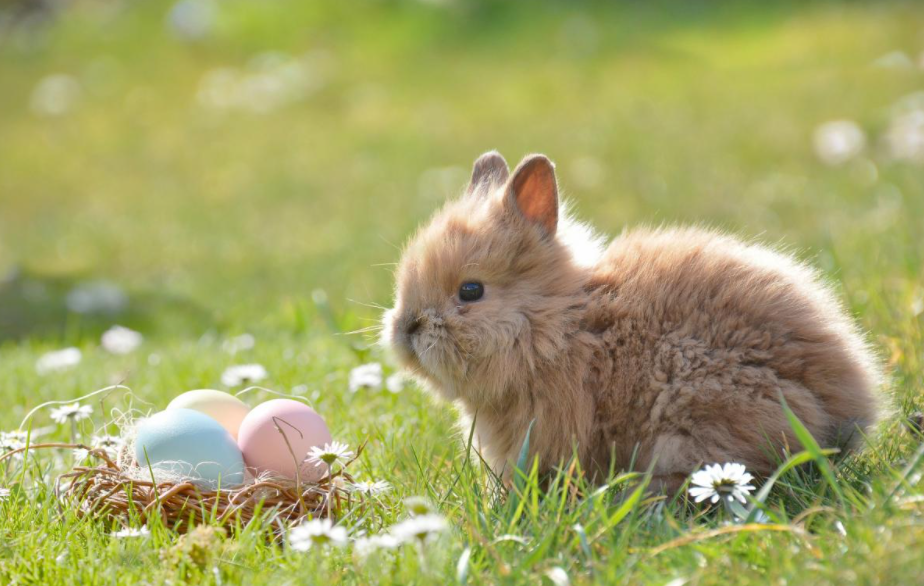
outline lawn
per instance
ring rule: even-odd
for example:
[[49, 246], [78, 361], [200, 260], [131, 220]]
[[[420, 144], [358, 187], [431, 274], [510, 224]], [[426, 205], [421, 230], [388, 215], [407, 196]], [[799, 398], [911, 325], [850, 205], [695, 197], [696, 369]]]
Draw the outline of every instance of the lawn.
[[[924, 8], [919, 2], [657, 2], [653, 3], [358, 0], [354, 2], [77, 1], [48, 12], [25, 0], [0, 5], [0, 402], [0, 430], [14, 430], [30, 410], [47, 401], [74, 399], [116, 383], [126, 386], [84, 401], [95, 413], [76, 427], [77, 440], [110, 432], [120, 415], [161, 409], [179, 392], [200, 388], [242, 390], [221, 380], [228, 366], [260, 363], [268, 373], [261, 387], [306, 398], [327, 420], [335, 438], [366, 449], [351, 468], [359, 480], [385, 480], [393, 486], [370, 514], [350, 513], [341, 521], [353, 537], [376, 533], [408, 517], [407, 497], [425, 497], [449, 523], [434, 541], [363, 556], [353, 546], [295, 551], [272, 538], [268, 522], [203, 528], [184, 537], [158, 524], [142, 537], [116, 537], [119, 526], [79, 515], [54, 497], [54, 478], [75, 463], [68, 450], [44, 450], [0, 465], [0, 484], [11, 492], [0, 501], [0, 584], [566, 584], [917, 584], [924, 573], [924, 438], [911, 421], [924, 407]], [[463, 187], [475, 156], [495, 147], [511, 161], [541, 151], [557, 163], [560, 185], [581, 216], [609, 235], [638, 224], [689, 223], [708, 225], [785, 247], [824, 271], [870, 338], [889, 374], [881, 393], [892, 411], [860, 455], [807, 455], [766, 493], [760, 523], [740, 523], [725, 509], [634, 491], [636, 479], [617, 471], [602, 489], [585, 485], [575, 464], [543, 483], [526, 469], [510, 492], [498, 486], [471, 451], [453, 410], [410, 383], [402, 391], [349, 387], [351, 369], [375, 361], [392, 375], [395, 366], [370, 329], [392, 300], [392, 268], [413, 229]], [[866, 140], [825, 163], [826, 135], [815, 130], [831, 120], [852, 120]], [[101, 348], [101, 335], [116, 323], [142, 333], [142, 345], [125, 355]], [[53, 423], [47, 406], [32, 418], [34, 441], [69, 441], [76, 430]], [[36, 368], [41, 356], [68, 346], [81, 350], [80, 364], [55, 370]], [[275, 396], [258, 389], [243, 396], [252, 403]]]

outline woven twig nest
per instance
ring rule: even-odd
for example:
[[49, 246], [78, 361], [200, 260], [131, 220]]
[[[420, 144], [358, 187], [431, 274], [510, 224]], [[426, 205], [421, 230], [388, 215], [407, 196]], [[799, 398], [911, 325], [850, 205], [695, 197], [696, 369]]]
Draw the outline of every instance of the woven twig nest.
[[355, 456], [335, 472], [318, 482], [299, 482], [282, 479], [258, 477], [236, 487], [214, 490], [187, 479], [167, 480], [144, 479], [145, 470], [123, 452], [114, 461], [104, 449], [65, 443], [42, 443], [19, 449], [0, 456], [0, 462], [22, 451], [48, 448], [83, 449], [100, 464], [96, 466], [79, 465], [58, 477], [54, 486], [61, 504], [71, 504], [80, 515], [114, 518], [127, 525], [130, 519], [135, 518], [146, 524], [159, 515], [165, 526], [184, 531], [199, 522], [214, 521], [220, 523], [237, 519], [244, 525], [260, 514], [268, 515], [278, 532], [306, 518], [338, 517], [346, 510], [363, 503], [364, 496], [351, 493], [349, 487], [354, 479], [344, 470], [361, 455], [362, 445]]

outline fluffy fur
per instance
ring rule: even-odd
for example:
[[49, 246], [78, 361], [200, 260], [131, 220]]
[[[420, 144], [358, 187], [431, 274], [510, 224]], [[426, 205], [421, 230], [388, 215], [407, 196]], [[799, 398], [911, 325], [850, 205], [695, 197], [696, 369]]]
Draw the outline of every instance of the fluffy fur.
[[[476, 423], [476, 436], [483, 453], [499, 473], [509, 473], [531, 421], [536, 420], [529, 448], [546, 470], [577, 454], [588, 469], [603, 474], [610, 466], [652, 468], [658, 482], [672, 488], [703, 463], [735, 461], [762, 475], [772, 473], [783, 447], [799, 448], [781, 408], [780, 394], [823, 446], [854, 446], [877, 418], [875, 391], [879, 373], [870, 351], [834, 296], [813, 270], [789, 256], [712, 231], [693, 228], [635, 229], [615, 238], [605, 251], [591, 230], [571, 220], [559, 205], [553, 166], [544, 156], [528, 157], [511, 176], [499, 154], [489, 152], [476, 162], [470, 187], [462, 198], [448, 203], [409, 243], [397, 271], [396, 307], [386, 313], [384, 336], [406, 368], [444, 399], [457, 403]], [[457, 295], [461, 283], [481, 281], [486, 289], [482, 300], [462, 303]]]

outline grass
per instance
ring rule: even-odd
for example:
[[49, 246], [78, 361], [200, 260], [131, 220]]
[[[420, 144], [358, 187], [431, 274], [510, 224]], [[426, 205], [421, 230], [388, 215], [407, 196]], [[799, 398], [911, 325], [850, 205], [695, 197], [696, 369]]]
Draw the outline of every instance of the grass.
[[[652, 4], [455, 2], [447, 6], [406, 1], [341, 3], [231, 1], [222, 3], [213, 34], [197, 43], [180, 40], [164, 26], [168, 3], [78, 2], [45, 23], [0, 21], [0, 275], [0, 429], [14, 429], [28, 411], [43, 401], [72, 398], [120, 381], [133, 390], [95, 402], [97, 426], [121, 410], [159, 408], [184, 389], [222, 387], [219, 376], [229, 364], [257, 361], [269, 370], [268, 388], [304, 394], [326, 418], [339, 440], [369, 443], [358, 468], [363, 479], [388, 479], [396, 489], [384, 498], [380, 519], [345, 519], [351, 530], [375, 531], [405, 517], [404, 496], [426, 495], [450, 521], [452, 530], [422, 553], [411, 547], [360, 564], [349, 551], [295, 553], [268, 541], [266, 524], [205, 530], [184, 538], [156, 525], [148, 539], [115, 539], [108, 524], [81, 519], [53, 498], [53, 477], [71, 463], [70, 454], [31, 454], [25, 467], [9, 466], [1, 482], [14, 493], [0, 504], [0, 583], [411, 584], [535, 584], [558, 566], [577, 584], [914, 584], [924, 572], [924, 486], [921, 481], [921, 436], [906, 425], [906, 417], [924, 407], [924, 184], [920, 165], [892, 161], [882, 143], [894, 103], [922, 88], [921, 69], [874, 67], [876, 58], [900, 49], [915, 59], [923, 49], [924, 11], [916, 2], [727, 3], [661, 2]], [[505, 496], [467, 447], [452, 410], [412, 387], [400, 393], [346, 391], [349, 369], [372, 360], [389, 362], [368, 336], [344, 334], [376, 323], [379, 305], [390, 304], [391, 268], [407, 235], [463, 183], [473, 157], [492, 147], [512, 159], [540, 150], [557, 162], [562, 186], [583, 216], [608, 233], [644, 223], [703, 223], [788, 246], [828, 274], [886, 362], [890, 379], [883, 391], [895, 409], [863, 455], [841, 458], [816, 452], [799, 457], [764, 496], [770, 524], [732, 524], [727, 512], [635, 492], [637, 479], [616, 471], [605, 488], [583, 486], [576, 463], [543, 485], [526, 464], [513, 492]], [[245, 69], [251, 57], [269, 50], [308, 57], [315, 86], [309, 95], [262, 114], [204, 107], [196, 99], [204, 73], [219, 67]], [[812, 153], [812, 132], [822, 121], [856, 119], [871, 139], [866, 154], [843, 166], [825, 167]], [[65, 297], [77, 284], [100, 280], [115, 283], [127, 293], [127, 305], [117, 314], [68, 312]], [[63, 116], [41, 116], [29, 109], [35, 86], [54, 72], [72, 75], [81, 86], [79, 101]], [[99, 335], [116, 322], [143, 332], [146, 341], [138, 352], [116, 357], [99, 349]], [[75, 345], [85, 357], [74, 369], [39, 377], [34, 363], [45, 351]], [[255, 335], [256, 347], [232, 356], [221, 342], [244, 332]], [[44, 410], [34, 421], [48, 439], [68, 439], [69, 428], [54, 428]]]

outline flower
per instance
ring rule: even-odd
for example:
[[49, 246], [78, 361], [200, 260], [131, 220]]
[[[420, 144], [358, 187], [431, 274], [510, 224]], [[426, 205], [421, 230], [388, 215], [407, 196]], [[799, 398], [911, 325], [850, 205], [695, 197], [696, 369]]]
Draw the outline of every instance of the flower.
[[347, 543], [347, 530], [341, 526], [335, 526], [330, 519], [316, 519], [303, 523], [289, 531], [289, 544], [292, 549], [298, 551], [307, 551], [313, 546], [332, 546], [341, 547]]
[[[16, 430], [17, 431], [0, 432], [0, 453], [8, 453], [25, 447], [25, 443], [28, 435], [24, 432]], [[13, 456], [14, 459], [21, 460], [23, 459], [24, 454], [21, 452]]]
[[412, 496], [404, 499], [404, 503], [409, 512], [413, 516], [424, 515], [436, 512], [436, 510], [431, 501], [425, 497], [417, 496]]
[[221, 376], [221, 382], [227, 386], [238, 386], [247, 383], [257, 382], [266, 378], [268, 374], [265, 368], [259, 364], [245, 364], [228, 367]]
[[248, 333], [245, 333], [235, 337], [227, 339], [222, 343], [222, 349], [226, 352], [233, 355], [241, 351], [245, 351], [254, 348], [255, 344], [255, 340], [254, 336]]
[[150, 535], [150, 530], [144, 525], [139, 528], [126, 528], [113, 533], [112, 536], [116, 538], [139, 538], [137, 537], [145, 538]]
[[380, 390], [382, 386], [383, 378], [383, 371], [381, 363], [368, 363], [352, 369], [349, 375], [349, 388], [350, 392], [355, 393], [361, 389]]
[[393, 537], [402, 542], [409, 542], [415, 539], [422, 543], [433, 539], [448, 528], [448, 524], [445, 518], [441, 515], [433, 513], [429, 513], [412, 517], [394, 525], [390, 530], [390, 533]]
[[138, 332], [122, 326], [115, 325], [101, 335], [101, 344], [104, 349], [110, 353], [122, 355], [131, 353], [139, 347], [143, 340], [143, 336]]
[[816, 128], [813, 139], [816, 155], [825, 163], [833, 166], [842, 164], [860, 154], [866, 146], [866, 138], [864, 132], [855, 122], [848, 120], [837, 120], [824, 123]]
[[689, 493], [698, 503], [708, 499], [714, 504], [722, 498], [726, 498], [729, 502], [736, 499], [742, 503], [746, 502], [745, 495], [754, 489], [753, 485], [748, 484], [754, 477], [747, 472], [745, 466], [737, 463], [727, 463], [723, 465], [717, 464], [710, 465], [692, 475], [691, 481], [694, 486], [689, 489]]
[[8, 499], [11, 495], [11, 493], [10, 489], [4, 487], [0, 487], [0, 500], [4, 500]]
[[[93, 436], [90, 443], [91, 449], [103, 449], [110, 458], [115, 458], [125, 441], [119, 436], [101, 435], [103, 436]], [[76, 460], [83, 460], [89, 454], [89, 450], [78, 449], [74, 450]]]
[[366, 495], [373, 496], [385, 493], [391, 489], [391, 485], [386, 481], [362, 481], [351, 484], [350, 491]]
[[63, 424], [69, 421], [80, 421], [87, 418], [92, 414], [93, 410], [92, 406], [86, 405], [81, 405], [77, 402], [51, 410], [50, 416], [56, 423]]
[[79, 364], [82, 358], [82, 354], [80, 350], [74, 347], [70, 347], [61, 350], [53, 351], [44, 354], [36, 361], [36, 371], [41, 375], [63, 370], [70, 368]]
[[405, 384], [405, 380], [403, 375], [399, 373], [396, 373], [391, 375], [386, 379], [385, 386], [388, 391], [394, 394], [400, 393], [404, 388]]
[[343, 464], [353, 456], [353, 452], [349, 449], [349, 445], [334, 441], [321, 447], [316, 446], [311, 448], [308, 455], [307, 460], [315, 464], [316, 468], [325, 464], [330, 467], [336, 464]]
[[359, 537], [354, 540], [353, 545], [354, 551], [356, 555], [362, 558], [367, 556], [376, 550], [389, 549], [395, 549], [400, 546], [402, 542], [388, 532], [367, 537]]
[[546, 578], [554, 584], [554, 586], [567, 586], [571, 583], [569, 577], [566, 571], [560, 567], [556, 566], [547, 570], [545, 573]]
[[76, 104], [79, 100], [82, 92], [80, 84], [73, 76], [66, 74], [53, 74], [42, 79], [33, 90], [30, 102], [31, 109], [40, 116], [58, 116], [68, 113]]

